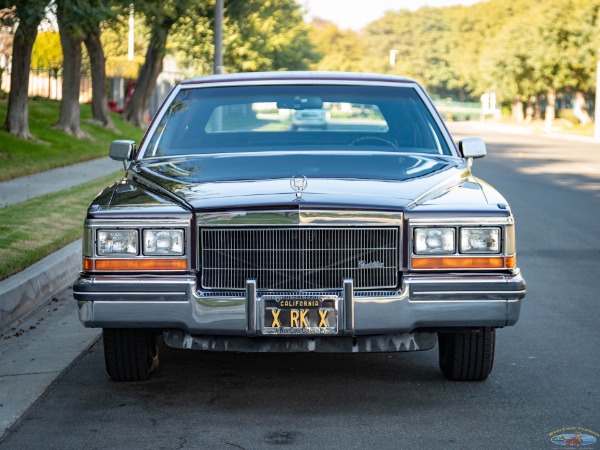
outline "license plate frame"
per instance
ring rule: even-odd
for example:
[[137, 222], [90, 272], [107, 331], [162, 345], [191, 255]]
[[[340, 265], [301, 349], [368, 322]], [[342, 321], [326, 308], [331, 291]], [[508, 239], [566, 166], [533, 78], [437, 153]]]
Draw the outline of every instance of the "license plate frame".
[[262, 334], [271, 335], [286, 335], [307, 336], [334, 335], [338, 333], [339, 325], [339, 296], [335, 295], [263, 295], [260, 300], [261, 328]]

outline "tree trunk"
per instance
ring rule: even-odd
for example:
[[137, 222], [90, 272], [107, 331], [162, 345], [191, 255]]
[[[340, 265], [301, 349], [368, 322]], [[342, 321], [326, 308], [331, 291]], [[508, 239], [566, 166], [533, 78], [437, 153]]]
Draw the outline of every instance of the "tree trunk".
[[43, 16], [41, 13], [37, 22], [27, 23], [29, 21], [21, 20], [14, 35], [10, 90], [8, 98], [7, 114], [4, 127], [9, 133], [23, 139], [32, 139], [33, 137], [30, 133], [28, 119], [28, 90], [30, 71], [32, 50], [37, 34], [37, 28]]
[[522, 123], [524, 119], [523, 110], [523, 105], [522, 98], [520, 94], [517, 94], [514, 98], [512, 104], [511, 110], [513, 119], [518, 123]]
[[592, 122], [589, 112], [587, 108], [586, 101], [584, 93], [580, 91], [576, 91], [574, 95], [574, 103], [573, 112], [580, 122], [584, 126]]
[[547, 104], [545, 110], [545, 127], [547, 131], [551, 131], [555, 115], [556, 92], [553, 88], [549, 88], [547, 94]]
[[536, 100], [534, 104], [534, 119], [536, 120], [540, 120], [542, 119], [542, 115], [541, 104], [539, 97], [536, 97]]
[[528, 102], [526, 110], [526, 114], [525, 123], [528, 124], [533, 120], [535, 113], [537, 105], [537, 97], [535, 96], [530, 96], [528, 100]]
[[80, 106], [79, 101], [81, 74], [82, 52], [82, 40], [73, 36], [70, 29], [64, 22], [61, 12], [60, 4], [57, 10], [57, 19], [59, 26], [59, 32], [63, 53], [63, 74], [62, 97], [60, 108], [59, 122], [54, 126], [57, 129], [78, 137], [84, 137], [85, 135], [80, 127]]
[[141, 128], [145, 128], [148, 124], [146, 117], [147, 111], [149, 107], [151, 96], [155, 88], [158, 76], [162, 70], [162, 65], [165, 52], [167, 38], [169, 30], [175, 21], [168, 19], [162, 22], [157, 22], [153, 25], [150, 41], [146, 55], [145, 61], [143, 65], [133, 94], [123, 113], [123, 119]]
[[114, 129], [114, 125], [110, 116], [108, 108], [108, 104], [106, 90], [106, 81], [105, 58], [100, 39], [100, 33], [99, 28], [89, 31], [84, 40], [90, 59], [92, 76], [92, 118], [106, 128]]

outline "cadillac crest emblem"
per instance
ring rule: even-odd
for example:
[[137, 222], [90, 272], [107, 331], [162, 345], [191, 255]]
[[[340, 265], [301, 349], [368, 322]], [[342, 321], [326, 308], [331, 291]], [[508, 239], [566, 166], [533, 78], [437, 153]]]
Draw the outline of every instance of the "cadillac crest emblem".
[[296, 192], [296, 197], [299, 198], [301, 197], [303, 191], [306, 189], [308, 182], [307, 178], [304, 176], [300, 177], [296, 176], [293, 176], [290, 181], [290, 185], [292, 189]]

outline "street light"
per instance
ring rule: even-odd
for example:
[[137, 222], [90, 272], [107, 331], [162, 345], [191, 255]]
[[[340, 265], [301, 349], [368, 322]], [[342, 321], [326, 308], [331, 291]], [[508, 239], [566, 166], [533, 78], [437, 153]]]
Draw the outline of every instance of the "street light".
[[220, 74], [224, 73], [223, 58], [223, 31], [224, 9], [224, 0], [216, 0], [215, 5], [214, 39], [214, 46], [215, 50], [213, 68], [213, 74]]

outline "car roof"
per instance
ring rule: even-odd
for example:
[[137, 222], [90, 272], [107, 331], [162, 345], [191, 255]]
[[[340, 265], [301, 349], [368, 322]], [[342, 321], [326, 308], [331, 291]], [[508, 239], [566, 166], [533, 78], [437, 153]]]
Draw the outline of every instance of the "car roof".
[[390, 75], [368, 73], [348, 72], [328, 72], [306, 71], [279, 71], [275, 72], [259, 72], [237, 73], [214, 75], [202, 76], [184, 80], [179, 84], [189, 84], [220, 83], [218, 82], [228, 83], [237, 82], [241, 84], [245, 82], [268, 81], [279, 81], [286, 82], [303, 81], [307, 82], [330, 81], [379, 82], [408, 83], [415, 83], [417, 82], [409, 78]]

